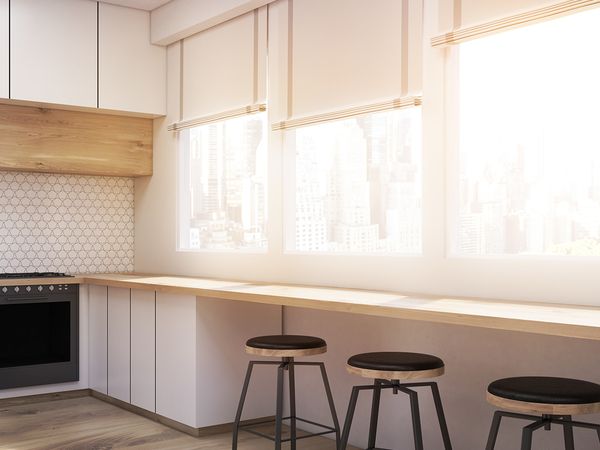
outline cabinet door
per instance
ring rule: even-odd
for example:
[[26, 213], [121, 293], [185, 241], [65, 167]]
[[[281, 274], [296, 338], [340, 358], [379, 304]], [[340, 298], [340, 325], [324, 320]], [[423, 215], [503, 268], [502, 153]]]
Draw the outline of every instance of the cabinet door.
[[101, 286], [89, 285], [89, 316], [88, 320], [89, 330], [89, 378], [90, 388], [107, 395], [107, 292], [107, 286]]
[[150, 44], [150, 16], [148, 12], [104, 3], [99, 3], [99, 108], [164, 115], [166, 111], [166, 48]]
[[130, 289], [108, 287], [108, 294], [108, 395], [128, 403], [130, 402], [130, 315], [131, 311], [130, 294]]
[[156, 318], [155, 295], [154, 291], [131, 289], [131, 404], [150, 411], [155, 412], [155, 327]]
[[9, 0], [0, 0], [0, 98], [9, 98]]
[[11, 98], [59, 104], [92, 107], [97, 107], [97, 3], [92, 1], [70, 0], [11, 0], [11, 42]]
[[[157, 292], [156, 315], [156, 413], [192, 427], [197, 427], [197, 376], [196, 327], [197, 323], [196, 296], [178, 295]], [[218, 383], [219, 379], [212, 382]]]

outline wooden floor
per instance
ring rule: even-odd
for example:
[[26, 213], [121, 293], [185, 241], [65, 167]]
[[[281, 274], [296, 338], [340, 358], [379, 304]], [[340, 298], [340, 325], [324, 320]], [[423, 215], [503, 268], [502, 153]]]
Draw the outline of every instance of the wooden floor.
[[[0, 406], [0, 450], [106, 450], [110, 449], [165, 450], [231, 450], [231, 434], [216, 435], [209, 437], [195, 438], [91, 397], [76, 398], [21, 405]], [[241, 431], [238, 450], [267, 450], [273, 447], [269, 441]], [[334, 450], [335, 446], [332, 440], [321, 438], [311, 438], [298, 442], [298, 450]]]

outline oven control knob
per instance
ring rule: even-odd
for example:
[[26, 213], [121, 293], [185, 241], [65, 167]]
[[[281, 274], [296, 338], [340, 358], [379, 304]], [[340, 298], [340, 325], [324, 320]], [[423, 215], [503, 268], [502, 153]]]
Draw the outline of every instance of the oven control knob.
[[54, 290], [54, 286], [50, 285], [52, 286], [49, 286], [49, 290], [52, 291]]
[[30, 292], [31, 291], [31, 287], [29, 286], [27, 286], [26, 289], [27, 292]]
[[40, 287], [39, 285], [37, 289], [39, 289], [37, 290], [41, 292], [43, 289], [44, 288], [40, 285]]
[[8, 291], [7, 287], [3, 287], [2, 290], [3, 293], [6, 293]]
[[14, 292], [19, 292], [19, 290], [20, 290], [18, 286], [17, 286], [15, 287], [14, 288]]

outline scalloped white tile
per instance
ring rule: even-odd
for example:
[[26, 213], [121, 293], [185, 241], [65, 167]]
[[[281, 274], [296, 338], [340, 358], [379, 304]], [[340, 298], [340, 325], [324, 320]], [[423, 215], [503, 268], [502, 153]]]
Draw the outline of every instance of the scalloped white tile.
[[71, 273], [90, 273], [132, 271], [134, 256], [134, 179], [124, 178], [9, 172], [0, 172], [0, 272], [57, 271]]

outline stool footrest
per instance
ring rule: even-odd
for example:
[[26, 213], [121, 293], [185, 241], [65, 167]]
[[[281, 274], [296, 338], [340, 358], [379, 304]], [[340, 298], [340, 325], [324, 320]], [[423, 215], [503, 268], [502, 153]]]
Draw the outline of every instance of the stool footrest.
[[[297, 436], [295, 440], [298, 440], [317, 436], [321, 436], [332, 433], [336, 433], [336, 429], [334, 427], [322, 424], [312, 421], [297, 417], [296, 416], [295, 420], [325, 429], [325, 431], [307, 434], [301, 436]], [[263, 425], [276, 423], [276, 421], [272, 419], [263, 421], [255, 422], [251, 424], [240, 426], [239, 428], [245, 431], [262, 437], [270, 440], [275, 441], [274, 437], [266, 433], [252, 429], [253, 428]], [[281, 440], [281, 442], [290, 442], [292, 438], [286, 438]], [[282, 418], [282, 421], [291, 420], [292, 416]]]

